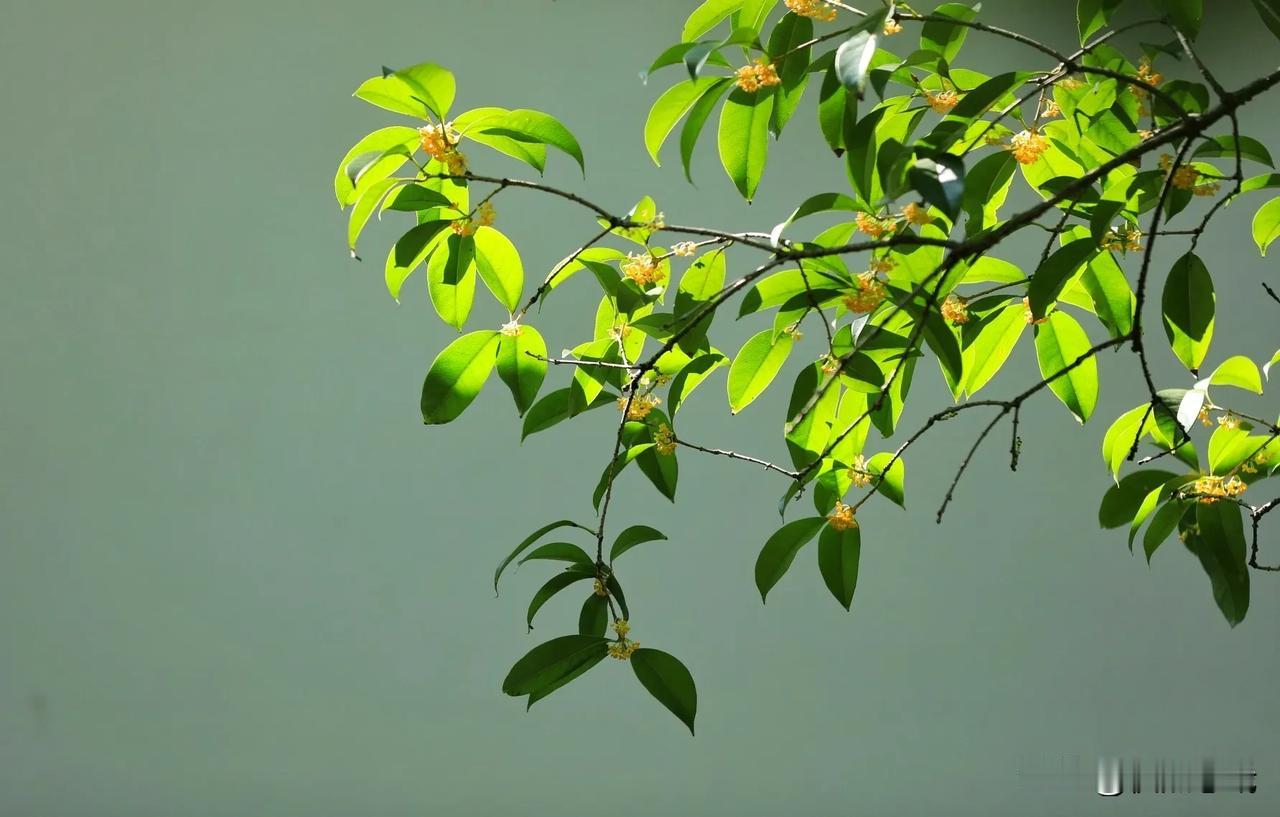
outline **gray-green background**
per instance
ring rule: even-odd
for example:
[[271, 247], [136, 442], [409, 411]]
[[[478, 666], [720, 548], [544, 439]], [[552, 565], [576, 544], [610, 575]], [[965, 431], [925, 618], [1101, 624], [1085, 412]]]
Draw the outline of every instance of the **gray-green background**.
[[[76, 3], [10, 1], [0, 28], [0, 108], [4, 114], [0, 391], [0, 815], [991, 814], [1275, 814], [1280, 768], [1276, 743], [1279, 587], [1258, 573], [1248, 621], [1231, 631], [1216, 612], [1200, 567], [1175, 541], [1148, 566], [1094, 520], [1108, 478], [1097, 454], [1104, 425], [1142, 397], [1128, 353], [1105, 357], [1104, 403], [1084, 430], [1047, 395], [1025, 413], [1023, 468], [1009, 474], [1002, 434], [982, 452], [942, 527], [932, 513], [978, 419], [957, 420], [923, 442], [908, 460], [908, 513], [879, 502], [865, 510], [861, 582], [851, 615], [828, 597], [808, 549], [763, 608], [750, 576], [784, 483], [746, 465], [683, 456], [679, 505], [671, 506], [633, 473], [620, 480], [614, 523], [652, 522], [672, 539], [634, 552], [624, 574], [638, 639], [684, 657], [700, 684], [699, 735], [694, 739], [639, 688], [627, 668], [609, 662], [528, 713], [498, 690], [509, 664], [533, 643], [573, 625], [577, 600], [558, 599], [526, 635], [523, 606], [547, 569], [525, 566], [495, 601], [489, 582], [496, 559], [531, 528], [562, 515], [590, 518], [589, 496], [612, 439], [608, 411], [519, 444], [511, 398], [495, 382], [454, 426], [423, 428], [416, 412], [421, 375], [452, 333], [434, 317], [419, 277], [398, 306], [384, 292], [380, 260], [396, 224], [369, 233], [364, 265], [348, 260], [330, 182], [336, 160], [357, 137], [395, 118], [347, 97], [377, 67], [433, 60], [458, 72], [460, 104], [544, 108], [571, 124], [587, 151], [588, 181], [555, 155], [549, 177], [621, 210], [651, 192], [671, 220], [767, 230], [809, 191], [843, 188], [841, 167], [817, 142], [808, 105], [774, 152], [757, 205], [738, 202], [710, 151], [699, 153], [693, 189], [674, 165], [653, 168], [638, 136], [648, 105], [670, 78], [641, 85], [636, 72], [677, 35], [688, 1]], [[1018, 769], [1111, 754], [1258, 762], [1258, 795], [1097, 798], [1088, 788], [1018, 778]], [[1203, 249], [1219, 284], [1223, 322], [1213, 359], [1276, 348], [1276, 305], [1262, 302], [1257, 281], [1275, 270], [1250, 247], [1247, 223], [1258, 198], [1232, 208]], [[730, 420], [719, 375], [682, 414], [681, 435], [779, 458], [784, 389]], [[518, 241], [532, 279], [594, 229], [582, 212], [514, 191], [498, 199], [500, 225]], [[1242, 2], [1215, 3], [1204, 47], [1231, 83], [1275, 64], [1280, 50]], [[991, 2], [983, 17], [1071, 45], [1071, 3]], [[593, 284], [579, 279], [535, 320], [557, 350], [589, 332]], [[962, 63], [990, 70], [1023, 53], [975, 36]], [[944, 403], [933, 366], [918, 373], [913, 418]], [[1036, 373], [1025, 347], [989, 389], [1008, 394]], [[1257, 136], [1274, 132], [1280, 98], [1272, 95], [1245, 119]], [[1183, 383], [1162, 343], [1154, 343], [1166, 384]], [[473, 150], [478, 168], [520, 172]], [[1003, 253], [1022, 262], [1039, 247], [1027, 241]], [[756, 324], [729, 328], [732, 348]]]

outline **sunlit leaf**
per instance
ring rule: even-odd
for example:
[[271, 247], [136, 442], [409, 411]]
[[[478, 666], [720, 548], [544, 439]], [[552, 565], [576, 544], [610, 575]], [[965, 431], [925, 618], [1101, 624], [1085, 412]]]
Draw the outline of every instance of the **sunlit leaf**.
[[424, 381], [421, 400], [421, 410], [425, 424], [444, 424], [456, 419], [477, 396], [495, 363], [499, 333], [491, 330], [481, 330], [463, 336], [450, 343], [433, 361]]

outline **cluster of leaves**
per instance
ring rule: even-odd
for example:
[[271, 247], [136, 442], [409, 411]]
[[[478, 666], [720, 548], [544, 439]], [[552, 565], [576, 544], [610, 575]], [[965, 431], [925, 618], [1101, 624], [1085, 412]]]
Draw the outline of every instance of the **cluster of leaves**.
[[[1231, 92], [1220, 85], [1194, 49], [1203, 11], [1200, 0], [1151, 0], [1156, 15], [1115, 26], [1110, 18], [1139, 0], [1078, 0], [1080, 48], [1069, 54], [977, 20], [978, 8], [948, 1], [927, 14], [889, 2], [858, 12], [842, 3], [759, 0], [707, 0], [692, 10], [678, 42], [655, 59], [646, 76], [674, 66], [687, 74], [656, 98], [643, 129], [653, 161], [677, 126], [685, 174], [706, 124], [719, 107], [716, 144], [723, 169], [743, 198], [756, 196], [770, 147], [797, 113], [812, 77], [817, 88], [817, 126], [847, 178], [845, 190], [813, 194], [770, 231], [735, 232], [670, 224], [648, 196], [621, 216], [551, 184], [476, 173], [461, 148], [494, 150], [544, 172], [549, 147], [586, 166], [570, 129], [546, 112], [484, 107], [449, 116], [456, 90], [453, 75], [432, 63], [384, 73], [358, 87], [356, 97], [426, 124], [383, 128], [357, 142], [340, 164], [334, 185], [340, 205], [350, 206], [350, 249], [374, 213], [404, 210], [417, 218], [386, 256], [385, 281], [394, 298], [414, 271], [424, 267], [433, 308], [461, 333], [473, 308], [477, 275], [510, 320], [461, 335], [437, 356], [425, 377], [420, 408], [426, 424], [448, 423], [467, 409], [494, 370], [511, 392], [527, 437], [602, 406], [616, 405], [623, 416], [594, 493], [595, 525], [561, 520], [532, 533], [502, 562], [494, 579], [514, 560], [568, 563], [534, 594], [526, 621], [566, 587], [592, 582], [575, 632], [541, 643], [514, 665], [502, 689], [534, 703], [613, 655], [629, 661], [643, 687], [693, 729], [697, 691], [679, 659], [629, 640], [630, 613], [614, 568], [616, 558], [637, 545], [667, 538], [647, 525], [626, 528], [605, 553], [606, 517], [617, 478], [632, 462], [664, 497], [676, 498], [679, 450], [714, 454], [763, 466], [787, 478], [780, 514], [808, 490], [814, 511], [785, 523], [765, 541], [754, 570], [761, 598], [783, 577], [804, 545], [816, 538], [819, 573], [837, 602], [850, 609], [857, 584], [862, 529], [855, 512], [875, 495], [904, 506], [906, 451], [935, 425], [971, 408], [994, 412], [959, 469], [946, 502], [979, 445], [1000, 421], [1012, 418], [1011, 468], [1018, 464], [1018, 412], [1026, 400], [1048, 389], [1082, 425], [1098, 406], [1098, 352], [1127, 345], [1135, 352], [1146, 394], [1106, 430], [1101, 453], [1116, 482], [1103, 497], [1100, 523], [1141, 535], [1147, 559], [1175, 532], [1208, 573], [1215, 601], [1232, 626], [1245, 617], [1259, 522], [1280, 500], [1253, 507], [1238, 497], [1280, 468], [1280, 426], [1229, 407], [1229, 388], [1258, 394], [1279, 350], [1262, 366], [1243, 354], [1228, 356], [1203, 377], [1216, 322], [1214, 277], [1195, 249], [1212, 218], [1237, 196], [1280, 186], [1268, 148], [1239, 131], [1235, 110], [1280, 82], [1279, 70]], [[724, 367], [729, 411], [744, 411], [794, 362], [796, 370], [783, 431], [790, 465], [692, 443], [677, 435], [676, 414], [695, 389]], [[572, 200], [595, 218], [599, 231], [552, 268], [526, 300], [523, 265], [514, 243], [494, 227], [491, 200], [516, 188]], [[584, 269], [602, 290], [592, 335], [556, 358], [525, 315]], [[1156, 240], [1190, 242], [1164, 279], [1158, 305], [1170, 352], [1195, 380], [1191, 388], [1157, 388], [1149, 362], [1143, 318]], [[969, 35], [1003, 37], [1053, 60], [1051, 66], [990, 76], [955, 64]], [[930, 356], [956, 401], [908, 435], [898, 428], [914, 375]], [[1011, 397], [975, 399], [1028, 335], [1043, 378]], [[718, 310], [739, 295], [738, 317], [765, 316], [769, 322], [732, 355], [715, 346], [711, 329]], [[1031, 264], [998, 257], [1002, 241], [1027, 228], [1048, 233], [1044, 251]], [[1280, 197], [1257, 209], [1252, 228], [1261, 253], [1280, 235]], [[1156, 34], [1135, 64], [1115, 43], [1131, 31]], [[1280, 36], [1280, 3], [1252, 0], [1265, 25]], [[581, 531], [596, 547], [541, 540], [561, 529]], [[565, 385], [543, 393], [550, 363], [571, 369]], [[731, 254], [764, 257], [736, 277], [729, 274]], [[817, 215], [835, 223], [799, 240], [800, 223]], [[1219, 427], [1198, 447], [1196, 426], [1219, 411]], [[1145, 444], [1155, 450], [1121, 476]], [[1167, 458], [1182, 470], [1140, 467]], [[1179, 216], [1194, 227], [1169, 229]], [[489, 191], [473, 205], [474, 187]]]

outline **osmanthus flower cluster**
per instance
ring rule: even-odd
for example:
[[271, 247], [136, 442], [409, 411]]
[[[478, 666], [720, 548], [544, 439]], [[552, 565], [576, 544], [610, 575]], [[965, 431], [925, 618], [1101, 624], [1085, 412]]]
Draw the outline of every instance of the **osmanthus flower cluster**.
[[[550, 600], [572, 590], [583, 600], [575, 627], [534, 647], [513, 666], [501, 688], [534, 704], [611, 656], [628, 664], [643, 687], [692, 729], [698, 701], [692, 675], [680, 660], [631, 638], [636, 622], [618, 578], [619, 559], [642, 544], [657, 559], [664, 534], [645, 524], [614, 530], [610, 507], [653, 508], [626, 474], [636, 472], [674, 502], [681, 457], [705, 452], [781, 478], [779, 511], [787, 520], [766, 539], [755, 563], [755, 581], [763, 599], [815, 538], [820, 580], [846, 610], [854, 601], [868, 501], [904, 504], [906, 460], [920, 456], [913, 445], [962, 412], [987, 415], [938, 512], [939, 522], [977, 448], [1008, 420], [1012, 468], [1021, 449], [1019, 413], [1025, 402], [1047, 391], [1082, 425], [1097, 407], [1099, 352], [1126, 347], [1135, 406], [1109, 425], [1101, 444], [1112, 478], [1098, 514], [1103, 527], [1126, 527], [1148, 557], [1175, 534], [1207, 572], [1215, 602], [1233, 626], [1248, 611], [1250, 568], [1259, 568], [1258, 525], [1280, 498], [1249, 504], [1280, 465], [1280, 425], [1235, 402], [1239, 393], [1263, 394], [1264, 379], [1279, 358], [1215, 352], [1216, 280], [1196, 247], [1227, 202], [1280, 185], [1268, 148], [1240, 131], [1237, 111], [1280, 83], [1279, 69], [1227, 90], [1195, 49], [1203, 11], [1200, 0], [1132, 0], [1080, 0], [1078, 46], [1045, 43], [979, 21], [976, 7], [948, 1], [928, 13], [905, 5], [787, 0], [706, 0], [691, 10], [679, 42], [658, 56], [645, 75], [677, 75], [650, 108], [642, 138], [653, 161], [677, 130], [684, 173], [713, 118], [720, 164], [740, 195], [753, 199], [788, 125], [806, 119], [829, 145], [832, 187], [800, 201], [783, 222], [731, 229], [670, 223], [648, 196], [620, 214], [560, 185], [485, 172], [495, 152], [544, 172], [549, 149], [565, 154], [585, 170], [583, 151], [567, 126], [546, 112], [483, 106], [452, 114], [456, 79], [428, 62], [371, 78], [354, 95], [411, 122], [387, 125], [360, 140], [340, 162], [334, 190], [349, 216], [350, 250], [373, 215], [413, 214], [382, 268], [393, 298], [421, 270], [433, 309], [462, 335], [437, 355], [423, 383], [420, 410], [426, 424], [449, 423], [470, 406], [494, 370], [513, 398], [527, 438], [608, 404], [617, 408], [617, 430], [603, 441], [591, 524], [561, 518], [531, 533], [500, 563], [494, 585], [513, 561], [558, 565], [527, 607], [527, 627]], [[730, 415], [746, 410], [776, 382], [790, 383], [779, 457], [726, 450], [682, 437], [677, 413], [700, 387], [722, 381]], [[519, 195], [551, 196], [580, 206], [584, 224], [563, 224], [567, 254], [529, 287], [520, 253], [499, 227]], [[528, 318], [564, 285], [600, 291], [591, 335], [553, 326], [555, 357]], [[1001, 38], [1026, 49], [1025, 62], [992, 76], [966, 67], [960, 51], [969, 38]], [[901, 427], [912, 383], [934, 369], [955, 400], [913, 429]], [[1033, 349], [1042, 377], [1003, 398], [984, 392], [1020, 344]], [[725, 309], [762, 323], [741, 347], [725, 349], [716, 315]], [[1251, 229], [1261, 252], [1280, 236], [1280, 197], [1257, 209]], [[470, 328], [480, 281], [502, 316]], [[1024, 230], [1039, 237], [1044, 249], [1030, 256], [1006, 252], [1006, 240]], [[678, 625], [657, 613], [642, 619], [645, 643]], [[1280, 37], [1280, 5], [1257, 0], [1263, 23]], [[1158, 373], [1175, 361], [1193, 377], [1165, 388]], [[1171, 268], [1156, 262], [1156, 245], [1179, 247]]]

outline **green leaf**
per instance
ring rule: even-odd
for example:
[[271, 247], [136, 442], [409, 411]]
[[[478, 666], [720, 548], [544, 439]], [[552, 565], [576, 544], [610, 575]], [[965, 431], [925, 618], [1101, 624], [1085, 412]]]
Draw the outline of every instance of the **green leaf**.
[[1275, 37], [1280, 38], [1280, 0], [1251, 0], [1252, 4], [1265, 25]]
[[734, 89], [722, 109], [719, 122], [718, 149], [722, 165], [742, 196], [749, 201], [753, 198], [766, 165], [768, 148], [769, 124], [774, 94], [763, 90], [751, 94], [741, 89]]
[[654, 443], [645, 443], [634, 445], [619, 453], [611, 463], [602, 473], [597, 486], [593, 494], [593, 506], [598, 510], [600, 503], [610, 484], [611, 476], [614, 481], [621, 473], [625, 466], [642, 454], [654, 447]]
[[718, 56], [720, 43], [716, 41], [705, 41], [694, 44], [684, 53], [683, 60], [691, 80], [696, 80], [700, 78], [707, 62], [714, 56]]
[[1210, 503], [1197, 503], [1195, 515], [1199, 530], [1189, 531], [1185, 541], [1187, 546], [1200, 560], [1202, 567], [1210, 578], [1214, 599], [1229, 624], [1233, 627], [1245, 619], [1249, 604], [1249, 573], [1246, 561], [1246, 544], [1240, 508], [1231, 502], [1219, 501]]
[[544, 604], [564, 589], [577, 582], [593, 578], [595, 569], [593, 564], [572, 566], [565, 571], [556, 574], [537, 591], [531, 601], [527, 613], [527, 628], [532, 631], [532, 622], [536, 614]]
[[1079, 31], [1080, 43], [1083, 47], [1092, 35], [1106, 26], [1109, 20], [1110, 16], [1123, 0], [1077, 0], [1077, 18]]
[[758, 397], [774, 379], [789, 355], [794, 342], [792, 336], [783, 334], [775, 340], [771, 328], [758, 333], [747, 341], [732, 362], [728, 376], [727, 388], [730, 407], [735, 415]]
[[607, 639], [598, 636], [577, 634], [558, 637], [534, 647], [512, 667], [502, 684], [502, 691], [510, 696], [531, 695], [554, 685], [581, 668], [583, 664], [592, 665], [607, 656]]
[[794, 467], [803, 468], [819, 458], [830, 437], [832, 423], [838, 406], [840, 391], [838, 384], [832, 384], [801, 421], [792, 428], [791, 424], [812, 398], [824, 379], [820, 363], [815, 363], [801, 370], [794, 383], [787, 411], [786, 432], [785, 439]]
[[1136, 407], [1124, 413], [1111, 425], [1104, 436], [1102, 447], [1103, 460], [1115, 478], [1136, 441], [1154, 425], [1153, 412], [1149, 406], [1144, 404]]
[[1176, 261], [1166, 281], [1162, 299], [1163, 323], [1173, 352], [1192, 373], [1197, 372], [1207, 353], [1214, 331], [1216, 298], [1211, 277], [1201, 260], [1194, 254], [1188, 253]]
[[876, 455], [867, 461], [867, 470], [879, 478], [875, 481], [875, 489], [901, 507], [905, 508], [905, 464], [902, 458], [897, 458], [887, 472], [883, 469], [893, 458], [893, 454], [885, 452]]
[[836, 76], [845, 89], [855, 94], [859, 100], [863, 98], [867, 72], [876, 51], [877, 35], [868, 31], [858, 31], [840, 45], [835, 54], [834, 70]]
[[553, 542], [538, 547], [517, 562], [519, 567], [529, 561], [564, 561], [574, 564], [594, 567], [594, 560], [584, 549], [575, 544], [564, 542]]
[[1066, 244], [1055, 251], [1038, 267], [1032, 276], [1028, 289], [1029, 302], [1033, 315], [1037, 319], [1044, 317], [1048, 307], [1056, 300], [1068, 282], [1080, 268], [1098, 252], [1098, 246], [1090, 237], [1076, 239]]
[[421, 410], [425, 424], [444, 424], [457, 418], [476, 397], [494, 365], [499, 333], [492, 330], [482, 330], [462, 336], [448, 345], [433, 361], [424, 381], [421, 400]]
[[1081, 284], [1089, 295], [1096, 313], [1112, 337], [1121, 337], [1131, 333], [1136, 303], [1136, 299], [1124, 273], [1111, 253], [1098, 253], [1086, 266], [1079, 279]]
[[[920, 37], [920, 49], [936, 52], [950, 64], [954, 61], [969, 31], [965, 26], [943, 21], [929, 21], [922, 26]], [[932, 14], [967, 22], [971, 21], [976, 17], [977, 9], [959, 3], [950, 2], [939, 5]]]
[[548, 364], [544, 359], [547, 355], [546, 345], [540, 333], [532, 326], [520, 325], [516, 335], [501, 334], [497, 354], [497, 374], [511, 391], [519, 414], [523, 416], [533, 404], [547, 374]]
[[608, 597], [592, 594], [584, 602], [579, 617], [579, 634], [588, 635], [603, 637], [607, 631], [610, 614], [608, 606]]
[[393, 195], [388, 196], [383, 208], [403, 212], [423, 211], [432, 208], [442, 208], [453, 209], [454, 203], [439, 191], [426, 187], [421, 184], [405, 184], [398, 192]]
[[695, 683], [688, 669], [676, 658], [659, 650], [648, 648], [639, 648], [631, 655], [630, 662], [636, 677], [650, 694], [685, 724], [693, 735], [697, 706], [697, 696]]
[[691, 163], [698, 139], [706, 123], [725, 91], [733, 87], [733, 81], [727, 77], [717, 81], [692, 107], [681, 130], [680, 147], [682, 166], [686, 179], [692, 184]]
[[1252, 224], [1252, 236], [1260, 251], [1261, 255], [1265, 256], [1267, 250], [1271, 243], [1280, 237], [1280, 196], [1265, 203], [1255, 214]]
[[1146, 558], [1149, 564], [1154, 553], [1165, 540], [1175, 531], [1186, 512], [1186, 507], [1183, 503], [1176, 501], [1170, 501], [1159, 507], [1152, 517], [1143, 538], [1143, 547]]
[[1009, 356], [1027, 325], [1022, 304], [1011, 304], [1004, 307], [988, 322], [984, 325], [973, 342], [964, 352], [966, 379], [965, 389], [971, 396], [977, 393], [999, 370]]
[[480, 226], [473, 236], [476, 266], [481, 279], [494, 296], [509, 312], [514, 313], [518, 307], [523, 287], [523, 268], [517, 249], [506, 236], [492, 227]]
[[732, 13], [740, 9], [743, 5], [744, 0], [705, 0], [688, 17], [682, 30], [682, 41], [689, 42], [696, 40], [712, 29]]
[[[1054, 376], [1091, 351], [1092, 345], [1085, 331], [1074, 318], [1062, 311], [1055, 311], [1048, 316], [1048, 322], [1037, 327], [1035, 342], [1040, 371], [1046, 379]], [[1091, 355], [1083, 362], [1049, 382], [1049, 388], [1082, 424], [1087, 421], [1097, 404], [1099, 384], [1096, 358]]]
[[947, 154], [940, 154], [935, 157], [918, 159], [908, 171], [908, 181], [912, 188], [927, 202], [938, 208], [953, 221], [960, 212], [964, 193], [964, 165], [960, 157]]
[[758, 557], [755, 567], [755, 581], [764, 602], [768, 593], [788, 570], [800, 548], [814, 537], [826, 523], [825, 517], [812, 517], [796, 520], [785, 524], [768, 539]]
[[[999, 151], [980, 159], [966, 175], [963, 203], [964, 210], [969, 220], [967, 228], [971, 231], [989, 228], [997, 222], [999, 209], [1005, 202], [1017, 163], [1009, 151]], [[1024, 277], [1019, 272], [1018, 279]]]
[[1158, 13], [1167, 15], [1171, 23], [1191, 39], [1195, 39], [1199, 31], [1203, 13], [1203, 0], [1150, 0], [1150, 4]]
[[1246, 136], [1235, 137], [1231, 133], [1208, 138], [1200, 144], [1192, 154], [1193, 158], [1218, 157], [1235, 157], [1238, 151], [1241, 157], [1269, 166], [1274, 167], [1274, 161], [1268, 149], [1259, 140]]
[[[1163, 485], [1176, 477], [1173, 472], [1152, 469], [1138, 471], [1128, 474], [1107, 490], [1103, 497], [1098, 514], [1098, 520], [1101, 527], [1109, 529], [1131, 524], [1143, 501], [1153, 490]], [[1131, 445], [1132, 436], [1129, 439]]]
[[1278, 363], [1280, 363], [1280, 350], [1277, 350], [1267, 364], [1264, 364], [1262, 371], [1264, 376], [1269, 380], [1269, 370]]
[[669, 537], [649, 526], [643, 525], [633, 525], [622, 531], [615, 540], [610, 553], [611, 562], [627, 551], [636, 546], [651, 541], [665, 540]]
[[395, 71], [384, 68], [382, 76], [369, 79], [358, 88], [353, 95], [381, 108], [422, 119], [436, 118], [444, 120], [455, 96], [456, 85], [453, 74], [446, 69], [430, 63], [424, 63]]
[[697, 80], [680, 82], [667, 90], [656, 100], [649, 112], [644, 128], [644, 142], [649, 153], [655, 164], [660, 166], [659, 151], [668, 136], [682, 118], [691, 111], [703, 96], [711, 92], [715, 87], [723, 85], [726, 79], [714, 77], [702, 77]]
[[692, 391], [715, 370], [728, 362], [723, 354], [714, 351], [692, 358], [675, 376], [670, 385], [668, 393], [669, 406], [673, 417]]
[[[572, 391], [569, 387], [550, 392], [532, 406], [525, 415], [522, 430], [522, 441], [530, 435], [547, 429], [570, 417], [570, 410], [572, 399]], [[589, 404], [581, 408], [579, 412], [594, 409], [614, 403], [616, 395], [606, 392], [598, 393]]]
[[788, 13], [774, 28], [768, 42], [767, 53], [776, 60], [775, 67], [781, 83], [776, 90], [771, 123], [771, 128], [775, 136], [780, 134], [798, 106], [807, 83], [814, 35], [813, 21], [809, 18]]
[[818, 552], [819, 569], [826, 585], [836, 599], [846, 610], [850, 609], [857, 582], [860, 552], [860, 528], [855, 526], [840, 532], [829, 526], [824, 526], [819, 537]]
[[494, 578], [494, 586], [496, 594], [500, 577], [508, 565], [533, 544], [551, 531], [566, 527], [573, 527], [594, 534], [594, 530], [568, 519], [563, 519], [548, 524], [535, 531], [523, 540], [499, 565], [495, 571]]
[[585, 164], [581, 147], [570, 131], [555, 117], [543, 112], [527, 109], [515, 109], [505, 114], [486, 119], [477, 126], [482, 133], [493, 133], [522, 141], [530, 141], [547, 145], [565, 153], [576, 160], [585, 176]]
[[412, 228], [399, 239], [388, 254], [384, 272], [385, 281], [389, 292], [397, 302], [404, 282], [413, 271], [434, 251], [440, 239], [448, 235], [444, 231], [450, 222], [446, 220], [438, 220], [424, 223]]
[[1259, 394], [1263, 393], [1262, 380], [1257, 366], [1249, 357], [1238, 355], [1229, 358], [1219, 365], [1207, 379], [1208, 385], [1224, 385], [1233, 386]]
[[499, 107], [484, 107], [470, 110], [459, 115], [453, 122], [454, 127], [466, 138], [488, 147], [525, 163], [537, 170], [540, 174], [544, 172], [546, 160], [546, 146], [542, 143], [527, 141], [500, 134], [500, 132], [488, 133], [477, 127], [482, 123], [500, 119], [510, 113], [507, 109]]
[[[334, 181], [335, 195], [340, 206], [345, 207], [355, 203], [368, 184], [386, 178], [405, 163], [421, 139], [414, 127], [394, 126], [377, 130], [358, 141], [346, 154], [339, 164]], [[359, 180], [361, 184], [358, 191], [355, 180]]]
[[364, 188], [349, 217], [348, 236], [349, 249], [354, 253], [357, 245], [357, 239], [373, 213], [388, 194], [391, 189], [404, 182], [394, 179], [385, 179], [374, 183]]
[[476, 272], [474, 237], [450, 235], [444, 247], [438, 247], [427, 260], [427, 278], [432, 304], [441, 319], [461, 332], [473, 304]]

